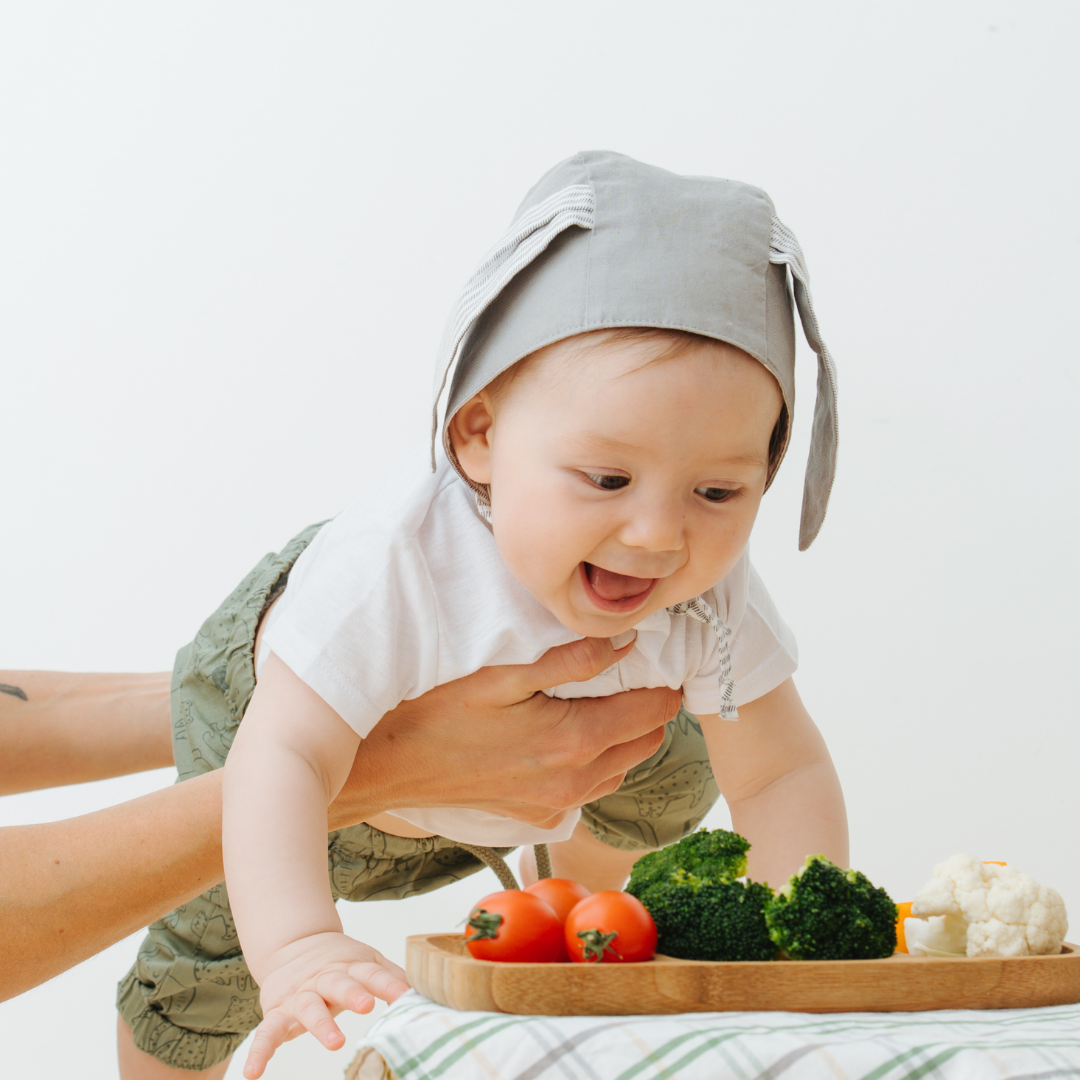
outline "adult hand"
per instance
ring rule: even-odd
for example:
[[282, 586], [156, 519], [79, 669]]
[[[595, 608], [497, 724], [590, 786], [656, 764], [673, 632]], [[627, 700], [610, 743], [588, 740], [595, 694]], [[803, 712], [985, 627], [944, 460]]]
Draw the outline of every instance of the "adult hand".
[[633, 690], [606, 698], [554, 699], [540, 692], [543, 688], [590, 679], [621, 659], [633, 644], [616, 651], [608, 639], [583, 639], [549, 650], [536, 664], [490, 667], [436, 688], [390, 712], [363, 741], [351, 773], [329, 812], [332, 829], [363, 820], [375, 790], [382, 810], [410, 806], [469, 806], [551, 828], [569, 811], [616, 790], [628, 770], [654, 753], [662, 743], [664, 723], [677, 714], [681, 693], [666, 688]]

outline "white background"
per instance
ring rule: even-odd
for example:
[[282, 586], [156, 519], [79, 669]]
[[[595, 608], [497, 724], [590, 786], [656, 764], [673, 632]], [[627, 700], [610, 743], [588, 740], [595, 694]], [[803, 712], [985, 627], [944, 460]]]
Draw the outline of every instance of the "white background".
[[[764, 186], [806, 250], [822, 329], [838, 361], [841, 390], [841, 467], [827, 523], [811, 553], [796, 553], [798, 506], [813, 388], [812, 356], [803, 348], [796, 442], [753, 534], [754, 559], [802, 645], [798, 685], [831, 745], [849, 800], [853, 862], [899, 899], [910, 897], [940, 859], [960, 850], [1007, 861], [1058, 887], [1080, 920], [1080, 867], [1073, 855], [1077, 809], [1078, 450], [1075, 304], [1078, 258], [1075, 44], [1080, 18], [1073, 3], [608, 3], [186, 3], [8, 5], [0, 21], [0, 667], [158, 671], [261, 555], [344, 505], [363, 483], [424, 437], [432, 357], [456, 291], [540, 172], [579, 148], [612, 148], [676, 171], [734, 177]], [[6, 1076], [111, 1078], [113, 985], [134, 957], [134, 939], [0, 1009], [0, 1069]], [[492, 880], [488, 875], [430, 898], [346, 910], [347, 926], [400, 960], [404, 934], [451, 927]], [[171, 782], [165, 773], [0, 800], [4, 824], [65, 817]], [[332, 1057], [305, 1039], [288, 1047], [268, 1076], [337, 1077], [351, 1051]]]

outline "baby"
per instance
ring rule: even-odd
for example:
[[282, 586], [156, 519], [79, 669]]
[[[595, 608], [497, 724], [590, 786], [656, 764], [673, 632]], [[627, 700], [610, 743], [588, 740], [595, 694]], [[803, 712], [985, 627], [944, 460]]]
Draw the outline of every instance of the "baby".
[[[440, 455], [408, 460], [331, 523], [306, 532], [238, 591], [227, 628], [219, 615], [178, 659], [178, 762], [183, 776], [226, 762], [223, 842], [229, 898], [221, 887], [157, 925], [118, 997], [140, 1053], [121, 1046], [124, 1076], [168, 1076], [171, 1067], [221, 1077], [233, 1047], [255, 1023], [251, 979], [259, 985], [264, 1016], [244, 1071], [255, 1080], [279, 1043], [307, 1028], [331, 1049], [345, 1041], [332, 1016], [343, 1009], [362, 1012], [406, 989], [402, 971], [342, 931], [335, 898], [400, 898], [475, 871], [474, 849], [549, 844], [554, 872], [595, 888], [619, 887], [640, 852], [691, 831], [715, 798], [705, 754], [737, 828], [754, 843], [752, 875], [779, 885], [811, 851], [847, 862], [844, 804], [828, 753], [791, 683], [796, 646], [748, 561], [747, 546], [760, 502], [787, 447], [793, 398], [794, 335], [787, 266], [808, 338], [819, 355], [819, 395], [802, 525], [804, 548], [820, 528], [835, 463], [835, 392], [831, 362], [817, 331], [798, 247], [759, 190], [728, 181], [679, 177], [611, 153], [589, 153], [560, 164], [533, 188], [507, 234], [470, 282], [448, 328], [435, 401], [450, 382]], [[329, 888], [324, 850], [327, 806], [344, 782], [364, 736], [400, 703], [490, 664], [529, 664], [550, 648], [582, 637], [611, 638], [617, 663], [591, 681], [553, 688], [556, 697], [601, 696], [636, 687], [681, 687], [685, 706], [658, 753], [624, 784], [639, 812], [602, 800], [542, 828], [473, 808], [427, 808], [419, 790], [348, 838], [331, 835]], [[217, 725], [198, 720], [215, 692], [227, 701], [233, 720]], [[252, 635], [265, 611], [256, 653], [257, 689], [239, 667], [252, 664]]]

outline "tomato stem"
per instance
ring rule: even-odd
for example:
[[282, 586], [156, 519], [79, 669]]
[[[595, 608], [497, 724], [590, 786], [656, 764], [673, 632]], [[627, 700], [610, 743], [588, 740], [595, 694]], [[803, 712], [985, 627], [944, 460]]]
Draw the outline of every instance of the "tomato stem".
[[583, 941], [585, 962], [601, 962], [608, 951], [619, 960], [623, 959], [622, 955], [611, 945], [618, 935], [617, 931], [606, 934], [595, 928], [577, 932], [576, 936]]
[[473, 935], [466, 938], [466, 942], [484, 939], [495, 939], [498, 935], [498, 930], [504, 920], [502, 915], [478, 908], [471, 913], [467, 924], [468, 928], [476, 931]]

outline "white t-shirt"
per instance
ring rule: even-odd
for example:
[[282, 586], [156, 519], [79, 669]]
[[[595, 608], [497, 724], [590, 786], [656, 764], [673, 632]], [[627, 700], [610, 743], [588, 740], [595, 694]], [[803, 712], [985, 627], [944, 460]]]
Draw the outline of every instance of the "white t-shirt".
[[[400, 703], [489, 665], [530, 664], [552, 647], [578, 639], [522, 586], [503, 563], [492, 533], [475, 509], [474, 495], [444, 457], [433, 475], [426, 454], [416, 453], [322, 528], [294, 565], [285, 592], [268, 617], [258, 662], [273, 651], [362, 737]], [[659, 610], [638, 623], [636, 646], [615, 666], [587, 682], [566, 684], [547, 691], [561, 698], [604, 696], [626, 689], [667, 686], [682, 689], [688, 711], [713, 715], [721, 709], [719, 647], [715, 632], [697, 620]], [[797, 646], [744, 552], [734, 569], [703, 597], [734, 632], [729, 644], [738, 705], [758, 698], [791, 676], [797, 664]], [[579, 815], [571, 815], [555, 829], [546, 830], [501, 816], [465, 808], [395, 809], [394, 815], [438, 835], [476, 845], [507, 846], [567, 839]]]

